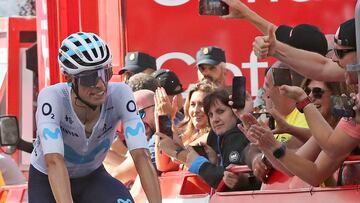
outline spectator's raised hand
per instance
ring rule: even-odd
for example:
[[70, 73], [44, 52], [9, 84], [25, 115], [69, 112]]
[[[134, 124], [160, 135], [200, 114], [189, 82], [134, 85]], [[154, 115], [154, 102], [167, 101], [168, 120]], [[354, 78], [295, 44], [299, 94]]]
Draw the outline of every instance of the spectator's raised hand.
[[155, 99], [155, 104], [157, 115], [167, 115], [171, 117], [173, 113], [172, 100], [171, 102], [164, 88], [162, 87], [158, 87], [155, 92], [155, 96], [154, 101]]
[[252, 144], [258, 147], [263, 151], [267, 151], [268, 150], [273, 151], [281, 146], [281, 144], [275, 140], [275, 139], [272, 132], [267, 128], [262, 126], [256, 125], [252, 125], [249, 129], [247, 134], [246, 135]]
[[278, 89], [280, 90], [280, 94], [282, 94], [296, 101], [297, 102], [304, 100], [307, 96], [304, 90], [301, 88], [297, 86], [293, 86], [283, 85]]
[[248, 113], [240, 116], [240, 120], [242, 121], [242, 125], [239, 124], [238, 126], [241, 131], [245, 134], [247, 134], [249, 129], [252, 125], [260, 125], [260, 124], [252, 114]]
[[242, 18], [247, 18], [247, 16], [251, 15], [252, 11], [251, 9], [242, 2], [239, 0], [221, 0], [224, 2], [228, 5], [229, 5], [229, 14], [221, 17], [225, 19], [237, 18], [241, 19]]
[[275, 54], [275, 50], [276, 44], [279, 42], [276, 40], [275, 31], [276, 27], [274, 25], [270, 25], [268, 33], [270, 34], [267, 36], [260, 36], [256, 37], [253, 43], [253, 50], [255, 54], [259, 59], [263, 59], [269, 56], [271, 56]]

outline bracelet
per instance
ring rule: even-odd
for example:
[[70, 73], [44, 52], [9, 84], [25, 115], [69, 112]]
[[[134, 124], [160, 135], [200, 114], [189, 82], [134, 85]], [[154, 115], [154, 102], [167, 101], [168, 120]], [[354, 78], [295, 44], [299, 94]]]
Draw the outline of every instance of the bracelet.
[[309, 104], [312, 103], [311, 99], [307, 96], [306, 98], [301, 101], [296, 103], [296, 108], [297, 108], [299, 112], [303, 113], [303, 109]]

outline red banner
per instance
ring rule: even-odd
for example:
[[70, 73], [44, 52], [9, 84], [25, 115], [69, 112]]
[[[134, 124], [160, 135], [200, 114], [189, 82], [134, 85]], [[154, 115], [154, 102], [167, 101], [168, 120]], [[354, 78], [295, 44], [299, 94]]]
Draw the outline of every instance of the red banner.
[[[227, 84], [231, 84], [232, 75], [244, 75], [248, 78], [247, 83], [247, 88], [254, 96], [263, 81], [264, 69], [273, 63], [274, 59], [270, 58], [266, 61], [258, 62], [252, 51], [252, 43], [255, 37], [261, 34], [254, 26], [243, 20], [225, 20], [215, 16], [199, 16], [198, 11], [198, 0], [138, 0], [125, 2], [125, 18], [127, 51], [143, 51], [157, 57], [158, 68], [166, 68], [175, 71], [179, 76], [184, 86], [197, 81], [195, 61], [195, 56], [200, 47], [211, 45], [221, 47], [226, 51], [227, 67], [231, 71], [227, 79]], [[261, 0], [247, 0], [247, 5], [256, 12], [276, 25], [285, 24], [292, 26], [304, 23], [312, 24], [320, 27], [325, 34], [333, 34], [341, 22], [354, 17], [355, 0]]]

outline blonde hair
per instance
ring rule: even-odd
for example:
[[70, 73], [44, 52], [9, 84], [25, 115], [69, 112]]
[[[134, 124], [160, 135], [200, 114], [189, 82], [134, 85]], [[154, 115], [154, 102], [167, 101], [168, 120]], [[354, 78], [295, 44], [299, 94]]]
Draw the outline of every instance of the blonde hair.
[[[190, 99], [191, 99], [193, 93], [199, 91], [209, 94], [216, 90], [216, 85], [208, 81], [202, 81], [198, 83], [193, 87], [192, 87], [187, 96], [185, 101], [184, 108], [184, 118], [182, 122], [178, 125], [178, 127], [182, 133], [181, 137], [184, 143], [185, 142], [191, 139], [191, 138], [197, 131], [191, 120], [189, 112], [190, 103]], [[204, 129], [200, 129], [199, 133], [204, 133], [208, 132], [210, 128], [208, 127]], [[201, 131], [205, 131], [206, 132], [201, 132]]]

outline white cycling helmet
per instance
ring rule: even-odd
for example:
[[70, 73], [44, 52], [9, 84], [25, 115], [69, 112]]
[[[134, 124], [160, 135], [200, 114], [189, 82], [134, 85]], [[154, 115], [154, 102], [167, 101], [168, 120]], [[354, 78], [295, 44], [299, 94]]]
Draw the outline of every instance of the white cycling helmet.
[[58, 61], [60, 65], [61, 71], [70, 75], [75, 75], [85, 71], [95, 70], [111, 65], [112, 61], [112, 57], [109, 49], [105, 42], [98, 36], [94, 33], [78, 32], [71, 35], [62, 41], [62, 44], [59, 50]]

